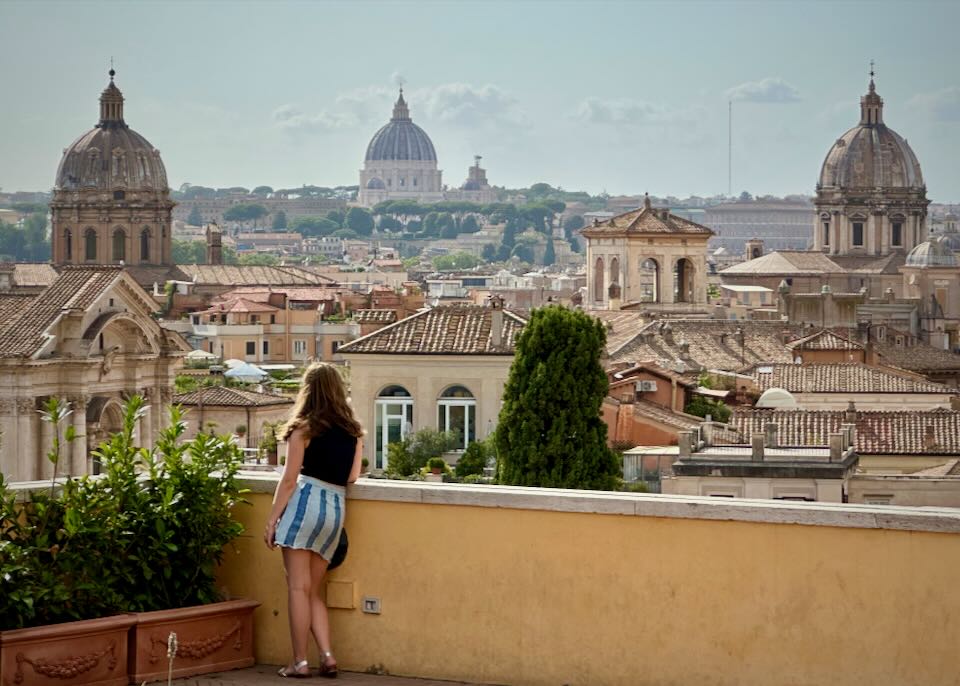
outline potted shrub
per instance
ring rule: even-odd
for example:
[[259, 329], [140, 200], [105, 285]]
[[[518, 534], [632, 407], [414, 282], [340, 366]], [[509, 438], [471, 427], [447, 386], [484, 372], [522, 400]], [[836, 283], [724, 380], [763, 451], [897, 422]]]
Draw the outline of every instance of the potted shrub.
[[[172, 665], [174, 677], [252, 664], [252, 612], [258, 603], [247, 601], [221, 602], [213, 577], [224, 548], [243, 528], [232, 517], [232, 508], [242, 500], [236, 477], [243, 454], [229, 438], [202, 434], [188, 444], [181, 443], [184, 427], [178, 408], [171, 410], [171, 426], [162, 432], [153, 451], [134, 445], [134, 428], [146, 410], [142, 397], [134, 397], [125, 405], [123, 429], [92, 453], [104, 472], [98, 477], [71, 478], [58, 485], [55, 477], [61, 442], [75, 439], [71, 426], [61, 433], [61, 425], [70, 412], [55, 399], [49, 403], [44, 417], [56, 427], [50, 458], [56, 469], [50, 488], [32, 493], [22, 505], [0, 480], [0, 584], [0, 683], [27, 684], [54, 678], [58, 684], [118, 684], [166, 677], [169, 632], [177, 632], [180, 647]], [[94, 632], [93, 643], [77, 640], [76, 631]], [[212, 624], [200, 626], [199, 615], [213, 614]], [[230, 619], [221, 618], [224, 610], [236, 613]]]
[[431, 474], [438, 475], [442, 475], [447, 465], [443, 458], [439, 457], [432, 457], [427, 462], [427, 466], [429, 469]]
[[278, 443], [274, 424], [265, 422], [263, 434], [260, 440], [259, 447], [260, 451], [267, 456], [267, 464], [274, 465], [278, 465]]

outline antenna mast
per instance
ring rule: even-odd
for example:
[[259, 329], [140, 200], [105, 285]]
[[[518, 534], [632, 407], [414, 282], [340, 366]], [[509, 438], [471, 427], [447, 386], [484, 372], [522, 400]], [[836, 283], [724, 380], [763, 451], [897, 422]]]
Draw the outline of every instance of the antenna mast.
[[728, 196], [732, 196], [732, 100], [728, 100], [728, 105]]

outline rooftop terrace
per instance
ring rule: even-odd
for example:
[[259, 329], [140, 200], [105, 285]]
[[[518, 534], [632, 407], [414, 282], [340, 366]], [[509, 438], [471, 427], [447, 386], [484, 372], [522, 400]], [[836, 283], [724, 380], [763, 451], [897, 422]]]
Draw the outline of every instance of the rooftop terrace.
[[[760, 501], [369, 480], [362, 479], [349, 489], [348, 522], [352, 545], [346, 563], [331, 574], [327, 587], [335, 652], [344, 671], [519, 686], [623, 684], [752, 685], [788, 684], [913, 685], [956, 684], [956, 646], [960, 640], [960, 594], [954, 576], [960, 562], [960, 510]], [[289, 660], [285, 591], [280, 554], [267, 551], [259, 537], [277, 478], [272, 474], [247, 477], [251, 504], [238, 512], [248, 531], [227, 554], [220, 579], [231, 594], [257, 599], [255, 651], [259, 664], [280, 664]], [[375, 685], [405, 682], [355, 674], [344, 682]], [[259, 683], [238, 674], [199, 684]], [[276, 679], [263, 667], [263, 682]]]

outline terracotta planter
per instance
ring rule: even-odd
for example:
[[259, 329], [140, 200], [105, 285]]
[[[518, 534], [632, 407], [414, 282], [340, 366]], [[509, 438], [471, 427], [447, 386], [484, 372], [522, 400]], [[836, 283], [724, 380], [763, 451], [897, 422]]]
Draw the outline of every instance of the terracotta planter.
[[128, 682], [128, 634], [135, 621], [133, 615], [119, 615], [102, 618], [0, 632], [0, 683], [4, 686], [125, 686]]
[[135, 624], [130, 633], [129, 667], [130, 683], [138, 684], [167, 678], [169, 663], [167, 655], [168, 638], [171, 631], [177, 635], [177, 653], [173, 662], [172, 678], [178, 678], [213, 672], [253, 666], [253, 611], [261, 603], [250, 600], [232, 600], [219, 603], [178, 609], [132, 614]]

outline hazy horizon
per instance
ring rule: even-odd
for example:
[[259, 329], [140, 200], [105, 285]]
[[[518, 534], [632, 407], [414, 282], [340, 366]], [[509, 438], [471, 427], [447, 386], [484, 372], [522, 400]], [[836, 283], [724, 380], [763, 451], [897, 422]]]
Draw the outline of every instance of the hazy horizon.
[[62, 150], [96, 123], [99, 97], [113, 56], [128, 123], [161, 151], [172, 189], [185, 182], [215, 187], [269, 185], [275, 187], [355, 185], [369, 139], [389, 118], [401, 78], [413, 120], [432, 137], [447, 186], [460, 186], [475, 154], [480, 154], [492, 185], [522, 188], [538, 181], [594, 193], [710, 196], [727, 192], [728, 101], [733, 101], [733, 194], [746, 190], [755, 195], [812, 194], [824, 155], [836, 139], [859, 120], [859, 97], [866, 91], [870, 59], [876, 60], [876, 88], [885, 100], [884, 121], [909, 141], [920, 161], [931, 201], [960, 200], [960, 78], [954, 68], [960, 56], [952, 35], [960, 4], [940, 2], [773, 3], [507, 2], [139, 2], [6, 2], [0, 5], [0, 46], [7, 97], [0, 115], [0, 186], [5, 190], [47, 190], [52, 186]]

